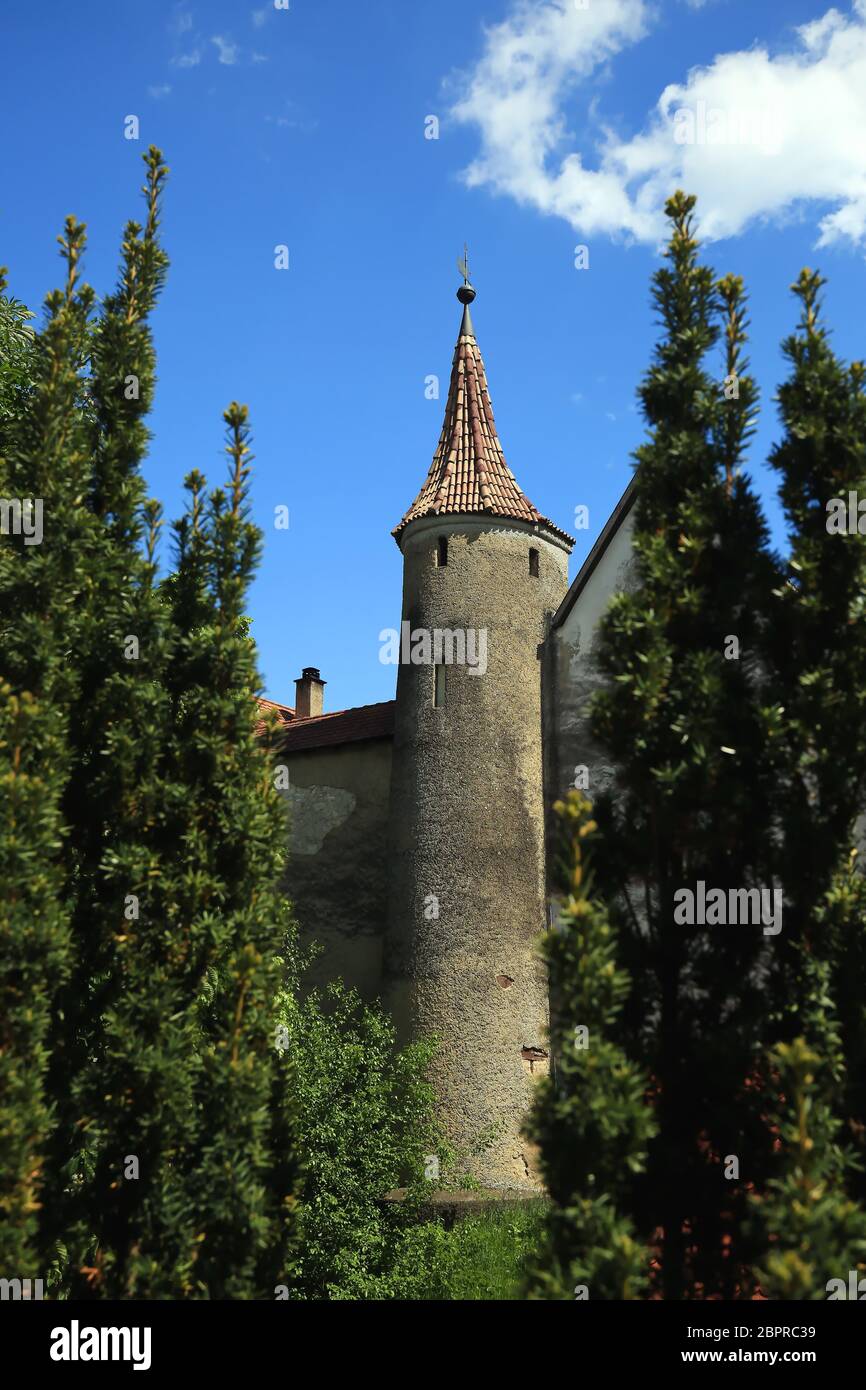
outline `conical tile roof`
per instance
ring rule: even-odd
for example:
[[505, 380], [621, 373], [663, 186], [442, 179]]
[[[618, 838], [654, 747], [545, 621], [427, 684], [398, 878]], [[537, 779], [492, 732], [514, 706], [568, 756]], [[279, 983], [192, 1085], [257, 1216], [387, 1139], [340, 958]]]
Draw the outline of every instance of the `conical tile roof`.
[[483, 360], [476, 339], [468, 306], [475, 293], [467, 284], [457, 294], [465, 306], [454, 356], [442, 432], [426, 481], [414, 502], [392, 533], [398, 541], [407, 524], [422, 517], [437, 515], [484, 514], [543, 525], [571, 544], [573, 539], [543, 516], [523, 493], [506, 462], [497, 433]]

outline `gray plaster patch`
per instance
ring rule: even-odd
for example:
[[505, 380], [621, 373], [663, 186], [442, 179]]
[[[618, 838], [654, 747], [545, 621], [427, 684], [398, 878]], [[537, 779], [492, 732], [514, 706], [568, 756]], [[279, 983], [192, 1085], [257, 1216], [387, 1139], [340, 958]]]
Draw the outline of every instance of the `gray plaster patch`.
[[290, 804], [290, 849], [292, 854], [313, 856], [319, 853], [327, 835], [344, 823], [354, 812], [357, 802], [356, 796], [346, 789], [326, 786], [302, 787], [292, 785], [284, 792]]

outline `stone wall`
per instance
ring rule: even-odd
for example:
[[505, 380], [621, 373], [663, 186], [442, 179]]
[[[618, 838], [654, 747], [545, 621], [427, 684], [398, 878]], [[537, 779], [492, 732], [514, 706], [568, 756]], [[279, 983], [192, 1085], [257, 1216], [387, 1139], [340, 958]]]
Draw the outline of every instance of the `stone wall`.
[[317, 942], [323, 949], [307, 977], [310, 984], [322, 985], [339, 976], [370, 1001], [380, 995], [387, 897], [387, 834], [392, 740], [382, 738], [286, 753], [280, 758], [289, 768], [290, 842], [290, 856], [286, 878], [288, 893], [294, 904], [303, 943]]

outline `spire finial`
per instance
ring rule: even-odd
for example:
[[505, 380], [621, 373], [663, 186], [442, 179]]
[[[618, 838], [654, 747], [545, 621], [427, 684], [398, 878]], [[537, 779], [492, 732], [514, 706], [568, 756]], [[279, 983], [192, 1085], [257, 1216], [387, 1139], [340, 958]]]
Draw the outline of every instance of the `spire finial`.
[[476, 296], [476, 292], [469, 281], [469, 270], [468, 247], [464, 242], [464, 256], [462, 260], [458, 259], [458, 269], [463, 278], [464, 282], [457, 292], [457, 298], [465, 307], [472, 303]]

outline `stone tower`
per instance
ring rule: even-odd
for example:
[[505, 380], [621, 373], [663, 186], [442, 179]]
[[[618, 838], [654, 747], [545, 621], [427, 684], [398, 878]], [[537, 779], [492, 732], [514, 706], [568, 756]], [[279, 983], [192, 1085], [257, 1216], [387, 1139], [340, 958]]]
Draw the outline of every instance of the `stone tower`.
[[391, 876], [385, 969], [387, 999], [402, 1037], [437, 1037], [441, 1048], [432, 1069], [444, 1131], [463, 1156], [492, 1136], [492, 1142], [463, 1165], [487, 1187], [531, 1188], [537, 1185], [532, 1152], [519, 1133], [531, 1100], [533, 1079], [547, 1068], [548, 985], [535, 946], [546, 921], [540, 646], [566, 589], [571, 539], [540, 514], [523, 494], [506, 463], [496, 430], [486, 378], [469, 310], [476, 293], [467, 281], [457, 290], [463, 309], [441, 436], [424, 487], [393, 533], [404, 557], [402, 650], [398, 675], [391, 789]]

